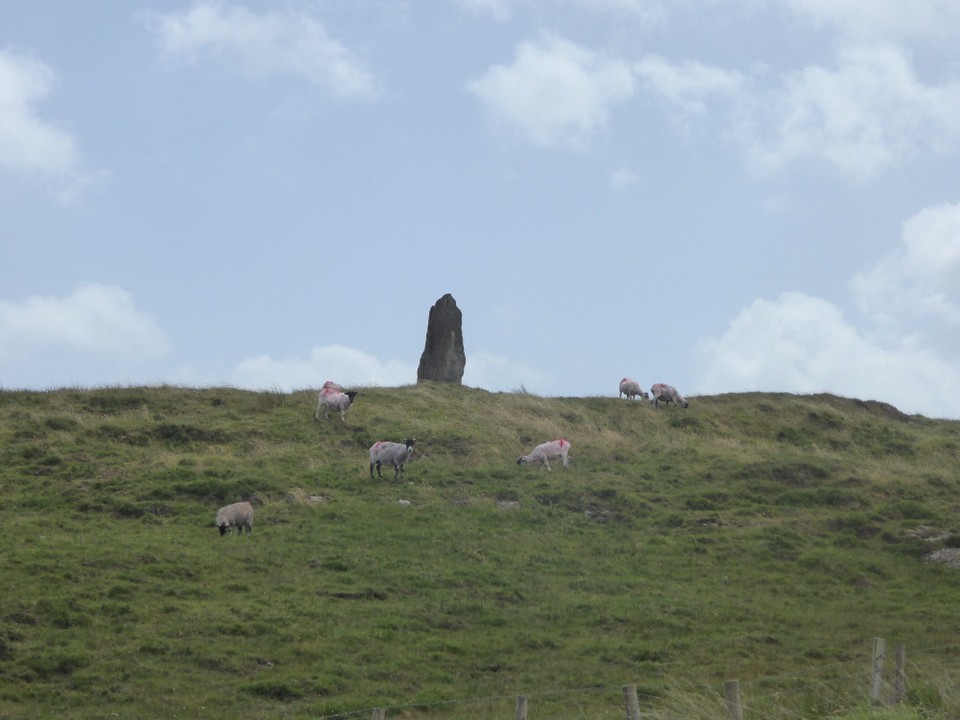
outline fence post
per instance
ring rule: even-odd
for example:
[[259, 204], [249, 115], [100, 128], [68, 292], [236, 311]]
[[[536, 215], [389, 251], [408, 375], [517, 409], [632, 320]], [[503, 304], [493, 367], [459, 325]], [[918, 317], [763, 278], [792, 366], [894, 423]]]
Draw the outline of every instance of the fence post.
[[516, 720], [527, 720], [527, 707], [528, 705], [526, 696], [518, 696], [516, 704]]
[[385, 708], [373, 708], [372, 716], [372, 720], [385, 720]]
[[724, 687], [725, 703], [728, 715], [731, 720], [743, 720], [740, 685], [738, 680], [725, 681]]
[[878, 704], [881, 702], [882, 678], [883, 667], [885, 658], [885, 639], [880, 637], [875, 637], [873, 641], [872, 669], [870, 699], [871, 703]]
[[894, 684], [892, 704], [902, 704], [905, 700], [906, 693], [905, 644], [901, 642], [895, 646], [895, 671]]
[[626, 713], [627, 720], [641, 720], [637, 692], [635, 685], [624, 685], [623, 690]]

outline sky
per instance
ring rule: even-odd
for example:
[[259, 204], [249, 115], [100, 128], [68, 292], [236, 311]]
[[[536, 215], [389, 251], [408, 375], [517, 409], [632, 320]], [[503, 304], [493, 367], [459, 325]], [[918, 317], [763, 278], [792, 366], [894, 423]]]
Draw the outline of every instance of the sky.
[[551, 396], [616, 396], [621, 377], [672, 384], [687, 397], [746, 391], [821, 393], [890, 403], [906, 413], [960, 419], [960, 3], [952, 0], [252, 0], [93, 2], [0, 0], [0, 389], [169, 384], [295, 391], [333, 380], [347, 387], [415, 384], [430, 307], [449, 292], [462, 312], [467, 386]]

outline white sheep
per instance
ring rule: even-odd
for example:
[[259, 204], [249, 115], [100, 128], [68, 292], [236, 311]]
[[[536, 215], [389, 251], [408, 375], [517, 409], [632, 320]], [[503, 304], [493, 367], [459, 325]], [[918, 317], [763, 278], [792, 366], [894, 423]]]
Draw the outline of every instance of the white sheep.
[[620, 381], [618, 398], [623, 395], [630, 399], [634, 397], [639, 397], [642, 399], [649, 399], [649, 395], [643, 390], [641, 388], [638, 382], [630, 378], [625, 377]]
[[328, 419], [328, 413], [331, 409], [339, 412], [341, 421], [345, 421], [345, 415], [346, 411], [352, 404], [357, 395], [357, 391], [343, 391], [341, 386], [332, 381], [328, 380], [323, 385], [318, 395], [318, 401], [315, 419], [319, 419], [322, 408], [324, 419]]
[[671, 402], [684, 408], [688, 407], [689, 403], [675, 388], [669, 385], [661, 383], [657, 383], [652, 386], [651, 391], [653, 405], [656, 409], [660, 401], [666, 404]]
[[248, 537], [252, 532], [254, 517], [254, 511], [251, 503], [244, 501], [225, 506], [219, 509], [216, 515], [216, 524], [219, 529], [221, 536], [228, 533], [232, 527], [236, 527], [238, 535], [243, 533], [245, 527]]
[[400, 473], [404, 471], [404, 464], [410, 459], [416, 440], [409, 437], [404, 443], [385, 441], [378, 441], [371, 446], [369, 451], [370, 459], [370, 475], [372, 480], [375, 465], [377, 472], [377, 478], [382, 480], [381, 465], [393, 465], [395, 472], [394, 480], [398, 479]]
[[519, 465], [536, 462], [545, 467], [548, 471], [552, 471], [548, 460], [560, 458], [564, 467], [569, 467], [568, 454], [570, 447], [570, 443], [565, 439], [561, 438], [538, 445], [531, 453], [518, 458], [517, 463]]

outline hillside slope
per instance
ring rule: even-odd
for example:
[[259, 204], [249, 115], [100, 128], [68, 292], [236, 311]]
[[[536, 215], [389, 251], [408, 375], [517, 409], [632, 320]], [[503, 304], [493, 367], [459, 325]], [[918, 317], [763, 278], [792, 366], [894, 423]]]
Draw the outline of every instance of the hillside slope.
[[[208, 714], [306, 718], [392, 707], [391, 716], [472, 717], [473, 706], [445, 705], [466, 699], [542, 693], [546, 710], [557, 692], [574, 705], [531, 714], [543, 717], [622, 717], [615, 694], [623, 683], [639, 683], [644, 704], [662, 709], [693, 689], [716, 688], [727, 678], [754, 679], [766, 698], [788, 695], [811, 716], [861, 701], [871, 639], [878, 634], [926, 650], [911, 688], [913, 702], [952, 713], [938, 676], [955, 657], [959, 570], [925, 560], [932, 551], [959, 546], [960, 423], [903, 415], [890, 406], [823, 395], [741, 394], [693, 398], [687, 411], [614, 398], [546, 398], [441, 385], [362, 389], [346, 420], [314, 421], [315, 394], [165, 387], [0, 393], [0, 513], [5, 539], [0, 564], [5, 590], [0, 595], [0, 717], [195, 717]], [[375, 440], [417, 438], [417, 452], [401, 482], [370, 480], [366, 450]], [[241, 499], [253, 499], [257, 515], [252, 538], [220, 537], [212, 524], [217, 507]], [[514, 462], [539, 442], [561, 436], [572, 442], [571, 469], [548, 472]]]

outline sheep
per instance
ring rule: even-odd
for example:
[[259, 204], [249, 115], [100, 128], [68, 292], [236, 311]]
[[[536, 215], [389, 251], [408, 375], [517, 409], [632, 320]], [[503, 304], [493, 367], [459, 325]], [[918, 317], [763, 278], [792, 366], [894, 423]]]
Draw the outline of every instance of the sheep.
[[638, 397], [645, 400], [649, 399], [649, 395], [644, 391], [641, 388], [638, 382], [626, 377], [621, 380], [619, 387], [619, 397], [623, 395], [630, 399], [634, 397]]
[[652, 386], [651, 391], [653, 407], [657, 408], [659, 402], [663, 402], [667, 404], [671, 402], [684, 408], [688, 407], [689, 403], [674, 387], [661, 383], [657, 383]]
[[377, 478], [382, 480], [381, 464], [393, 465], [395, 469], [394, 481], [398, 479], [400, 473], [405, 471], [404, 465], [411, 456], [413, 451], [413, 447], [416, 441], [412, 438], [408, 438], [404, 443], [385, 441], [378, 441], [371, 446], [369, 451], [370, 459], [370, 476], [373, 480], [374, 465], [376, 466]]
[[238, 535], [242, 534], [245, 527], [248, 536], [252, 533], [252, 529], [254, 518], [254, 511], [250, 502], [238, 502], [223, 507], [219, 509], [216, 515], [216, 524], [220, 532], [221, 536], [228, 533], [232, 527], [236, 527]]
[[548, 471], [552, 471], [549, 463], [549, 459], [553, 459], [560, 458], [564, 467], [569, 468], [568, 454], [570, 447], [570, 443], [563, 438], [543, 443], [534, 448], [532, 452], [518, 458], [517, 464], [521, 465], [532, 462], [538, 462], [541, 466], [545, 466]]
[[339, 411], [341, 421], [345, 421], [345, 415], [346, 411], [352, 404], [358, 393], [357, 391], [343, 391], [341, 386], [332, 381], [328, 380], [323, 385], [318, 395], [318, 401], [315, 419], [319, 419], [322, 408], [324, 419], [328, 419], [328, 413], [331, 409]]

